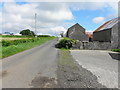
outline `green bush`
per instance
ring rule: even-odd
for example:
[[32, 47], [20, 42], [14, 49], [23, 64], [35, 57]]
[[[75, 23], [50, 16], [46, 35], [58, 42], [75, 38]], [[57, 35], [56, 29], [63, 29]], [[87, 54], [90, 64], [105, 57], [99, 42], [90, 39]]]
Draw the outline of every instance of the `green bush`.
[[10, 46], [11, 45], [11, 41], [3, 40], [2, 42], [2, 46]]
[[64, 38], [60, 40], [58, 44], [55, 45], [56, 48], [62, 48], [69, 49], [73, 47], [76, 42], [77, 41], [69, 38]]
[[36, 37], [50, 37], [50, 35], [39, 35]]
[[112, 51], [116, 52], [120, 52], [120, 49], [113, 49]]

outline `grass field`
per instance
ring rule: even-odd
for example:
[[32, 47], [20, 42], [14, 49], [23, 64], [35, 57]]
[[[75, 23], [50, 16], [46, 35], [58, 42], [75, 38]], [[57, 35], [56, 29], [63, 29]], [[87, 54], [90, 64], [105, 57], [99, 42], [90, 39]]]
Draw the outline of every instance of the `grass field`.
[[1, 40], [16, 40], [25, 39], [29, 39], [27, 38], [17, 38], [11, 37], [13, 38], [1, 38]]
[[23, 36], [11, 35], [0, 35], [0, 37], [5, 38], [28, 38], [32, 36]]
[[0, 38], [1, 42], [3, 40], [14, 40], [23, 39], [34, 38], [30, 36], [19, 36], [7, 35], [0, 35], [1, 40]]
[[[52, 39], [55, 39], [55, 37], [39, 37], [39, 38], [37, 38], [37, 40], [34, 41], [34, 42], [26, 42], [26, 43], [20, 43], [16, 45], [10, 45], [10, 46], [1, 46], [2, 48], [0, 49], [0, 51], [2, 53], [2, 55], [0, 55], [0, 58], [4, 58], [15, 54], [18, 53], [28, 49], [41, 45], [41, 44], [45, 43], [46, 41], [52, 40]], [[34, 39], [33, 37], [32, 39]], [[26, 40], [28, 40], [27, 38]], [[13, 38], [13, 37], [12, 37]], [[16, 38], [16, 37], [15, 38]], [[23, 38], [23, 37], [22, 37]], [[24, 38], [25, 38], [25, 37]], [[30, 39], [30, 38], [29, 38]], [[36, 38], [35, 38], [36, 39]], [[9, 39], [8, 39], [9, 40]], [[14, 39], [13, 39], [14, 40]]]

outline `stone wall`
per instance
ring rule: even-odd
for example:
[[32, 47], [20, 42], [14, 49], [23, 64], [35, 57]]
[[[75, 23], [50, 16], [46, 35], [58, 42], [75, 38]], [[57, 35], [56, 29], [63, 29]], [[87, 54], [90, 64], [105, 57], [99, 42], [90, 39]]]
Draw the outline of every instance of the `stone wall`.
[[119, 48], [119, 39], [118, 41], [119, 37], [119, 31], [118, 33], [119, 29], [120, 25], [119, 27], [118, 22], [114, 27], [113, 25], [112, 31], [111, 44], [112, 49], [116, 49]]
[[[118, 48], [120, 48], [120, 22], [118, 22]], [[120, 0], [118, 3], [118, 15], [120, 18]]]
[[78, 41], [74, 47], [74, 49], [79, 49], [92, 50], [110, 50], [111, 48], [111, 43], [109, 42], [96, 42], [98, 41], [91, 42], [83, 42], [79, 41], [79, 43]]
[[[120, 21], [118, 24], [118, 48], [120, 48]], [[120, 2], [119, 1], [119, 3], [120, 3]]]

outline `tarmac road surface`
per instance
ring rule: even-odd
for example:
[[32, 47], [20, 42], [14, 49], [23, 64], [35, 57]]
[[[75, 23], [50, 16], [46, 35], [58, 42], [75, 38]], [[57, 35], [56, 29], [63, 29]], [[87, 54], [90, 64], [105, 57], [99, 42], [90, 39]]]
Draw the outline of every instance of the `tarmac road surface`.
[[56, 62], [57, 58], [58, 50], [54, 48], [55, 43], [56, 45], [57, 39], [55, 39], [50, 41], [49, 41], [39, 46], [25, 51], [9, 57], [4, 59], [2, 59], [2, 87], [5, 88], [31, 88], [29, 87], [37, 88], [35, 87], [41, 88], [54, 87], [54, 86], [56, 83], [56, 74], [57, 64]]
[[114, 53], [110, 51], [96, 50], [71, 50], [71, 53], [73, 57], [79, 64], [81, 66], [91, 72], [97, 77], [99, 83], [100, 83], [108, 88], [118, 88], [118, 76], [120, 76], [118, 72], [118, 65], [119, 59], [118, 61], [119, 57], [118, 58], [117, 53]]

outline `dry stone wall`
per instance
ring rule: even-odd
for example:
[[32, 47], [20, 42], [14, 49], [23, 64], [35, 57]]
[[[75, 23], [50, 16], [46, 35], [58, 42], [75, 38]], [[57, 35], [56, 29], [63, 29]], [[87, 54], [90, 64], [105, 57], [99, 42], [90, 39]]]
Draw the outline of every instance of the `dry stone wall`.
[[78, 41], [80, 42], [77, 42], [75, 46], [72, 48], [79, 49], [92, 50], [110, 50], [111, 48], [111, 43], [109, 42], [96, 42], [98, 41], [90, 42], [84, 42]]

